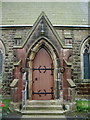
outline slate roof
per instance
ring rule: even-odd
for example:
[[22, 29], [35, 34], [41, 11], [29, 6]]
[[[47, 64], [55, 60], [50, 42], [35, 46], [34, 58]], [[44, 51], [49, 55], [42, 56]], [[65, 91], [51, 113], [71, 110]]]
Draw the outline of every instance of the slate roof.
[[44, 11], [49, 19], [53, 25], [87, 25], [88, 23], [88, 3], [83, 2], [79, 3], [81, 2], [3, 2], [2, 5], [2, 25], [33, 25], [42, 11]]

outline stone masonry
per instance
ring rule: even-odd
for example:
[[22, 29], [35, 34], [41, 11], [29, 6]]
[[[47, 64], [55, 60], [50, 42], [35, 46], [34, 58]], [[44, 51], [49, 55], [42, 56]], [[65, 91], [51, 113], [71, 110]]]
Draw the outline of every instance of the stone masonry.
[[[3, 93], [4, 91], [3, 95], [6, 94], [10, 95], [10, 86], [9, 86], [13, 79], [14, 57], [13, 50], [13, 46], [16, 45], [17, 45], [17, 46], [22, 44], [27, 36], [31, 29], [31, 27], [2, 27], [4, 28], [0, 28], [2, 32], [0, 32], [1, 33], [0, 38], [3, 42], [4, 43], [6, 48], [5, 55], [4, 65], [3, 80], [3, 84], [4, 88]], [[73, 79], [77, 85], [80, 82], [81, 78], [81, 63], [80, 50], [81, 44], [84, 39], [88, 37], [89, 33], [88, 28], [78, 28], [74, 27], [76, 28], [64, 27], [56, 27], [53, 29], [55, 29], [61, 39], [61, 41], [64, 45], [65, 47], [65, 33], [71, 34], [72, 38], [72, 62], [71, 60], [73, 67], [72, 65], [73, 70], [72, 77], [73, 75]], [[15, 42], [17, 41], [21, 41], [19, 43]]]

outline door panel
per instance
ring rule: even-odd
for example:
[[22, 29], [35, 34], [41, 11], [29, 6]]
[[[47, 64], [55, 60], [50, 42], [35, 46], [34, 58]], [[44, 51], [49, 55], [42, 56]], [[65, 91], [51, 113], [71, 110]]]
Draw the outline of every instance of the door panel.
[[54, 77], [53, 72], [54, 70], [51, 57], [50, 56], [47, 51], [43, 48], [41, 48], [38, 53], [37, 53], [33, 62], [33, 66], [32, 71], [33, 71], [32, 86], [32, 99], [35, 100], [50, 100], [54, 98], [53, 95], [54, 97]]

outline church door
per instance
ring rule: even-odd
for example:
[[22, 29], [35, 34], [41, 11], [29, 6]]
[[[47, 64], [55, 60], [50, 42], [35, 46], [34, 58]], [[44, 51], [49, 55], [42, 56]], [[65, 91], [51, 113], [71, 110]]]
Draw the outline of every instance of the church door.
[[52, 60], [48, 52], [43, 48], [41, 48], [36, 55], [34, 60], [33, 63], [32, 72], [33, 70], [32, 77], [32, 100], [49, 100], [54, 99], [54, 69]]

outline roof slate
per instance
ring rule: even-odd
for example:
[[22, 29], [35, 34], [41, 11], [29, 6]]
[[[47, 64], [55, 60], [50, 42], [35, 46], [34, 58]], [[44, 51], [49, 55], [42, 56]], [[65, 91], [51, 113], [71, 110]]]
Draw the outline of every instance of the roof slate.
[[53, 25], [88, 25], [88, 3], [82, 2], [55, 2], [57, 3], [53, 2], [3, 2], [2, 5], [2, 25], [33, 25], [38, 17], [41, 13], [43, 11], [44, 11], [49, 19]]

